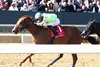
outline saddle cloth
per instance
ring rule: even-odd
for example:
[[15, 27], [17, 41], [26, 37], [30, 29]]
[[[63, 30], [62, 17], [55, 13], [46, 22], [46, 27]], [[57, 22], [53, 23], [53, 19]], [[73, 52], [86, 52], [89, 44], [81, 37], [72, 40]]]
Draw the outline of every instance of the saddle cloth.
[[57, 25], [59, 26], [55, 26], [54, 28], [58, 34], [55, 36], [53, 32], [51, 30], [50, 33], [51, 38], [55, 37], [56, 38], [63, 37], [64, 35], [64, 30], [61, 25]]

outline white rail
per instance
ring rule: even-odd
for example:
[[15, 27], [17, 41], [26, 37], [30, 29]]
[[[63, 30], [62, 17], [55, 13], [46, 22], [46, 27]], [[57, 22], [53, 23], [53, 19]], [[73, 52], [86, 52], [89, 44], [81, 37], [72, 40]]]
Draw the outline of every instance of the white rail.
[[85, 27], [87, 25], [76, 25], [72, 24], [68, 25], [70, 24], [66, 25], [68, 24], [64, 24], [61, 26], [72, 26], [81, 27]]
[[8, 27], [15, 26], [15, 24], [0, 24], [0, 28], [2, 25], [3, 27], [6, 26]]
[[6, 44], [5, 46], [5, 43], [1, 43], [3, 44], [0, 44], [0, 53], [100, 53], [100, 45], [90, 45], [86, 44], [88, 45], [82, 45], [76, 44], [72, 45], [74, 44], [68, 45], [61, 45], [63, 44], [59, 45], [60, 44], [56, 45], [52, 44], [54, 45], [47, 45], [49, 44], [45, 45], [41, 45], [27, 44], [13, 44], [15, 43], [11, 44]]
[[[62, 26], [72, 26], [81, 27], [85, 27], [87, 25], [81, 25], [69, 24], [62, 24]], [[15, 26], [15, 24], [0, 24], [0, 26], [7, 27]]]

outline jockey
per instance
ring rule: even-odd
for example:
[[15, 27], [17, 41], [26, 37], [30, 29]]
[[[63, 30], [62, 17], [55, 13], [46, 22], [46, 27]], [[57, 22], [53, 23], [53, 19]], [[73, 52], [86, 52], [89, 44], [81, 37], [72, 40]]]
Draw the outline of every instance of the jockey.
[[60, 25], [60, 21], [56, 14], [52, 13], [43, 13], [37, 12], [35, 15], [36, 25], [46, 27], [44, 28], [48, 28], [55, 34], [53, 35], [57, 35], [58, 34], [54, 28], [53, 27]]

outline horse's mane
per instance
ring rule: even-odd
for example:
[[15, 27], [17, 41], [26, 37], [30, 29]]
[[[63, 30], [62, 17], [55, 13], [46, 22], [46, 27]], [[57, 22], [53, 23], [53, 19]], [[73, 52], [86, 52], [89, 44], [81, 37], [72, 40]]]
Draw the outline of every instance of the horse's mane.
[[33, 16], [29, 15], [25, 15], [20, 18], [26, 18], [27, 17], [33, 20]]

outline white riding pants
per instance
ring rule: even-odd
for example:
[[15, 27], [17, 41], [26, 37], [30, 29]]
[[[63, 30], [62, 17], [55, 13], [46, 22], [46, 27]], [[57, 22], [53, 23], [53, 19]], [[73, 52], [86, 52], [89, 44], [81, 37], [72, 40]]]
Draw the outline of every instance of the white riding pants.
[[54, 22], [51, 22], [46, 25], [50, 26], [48, 25], [52, 26], [56, 26], [60, 24], [60, 20], [57, 18], [58, 19]]

